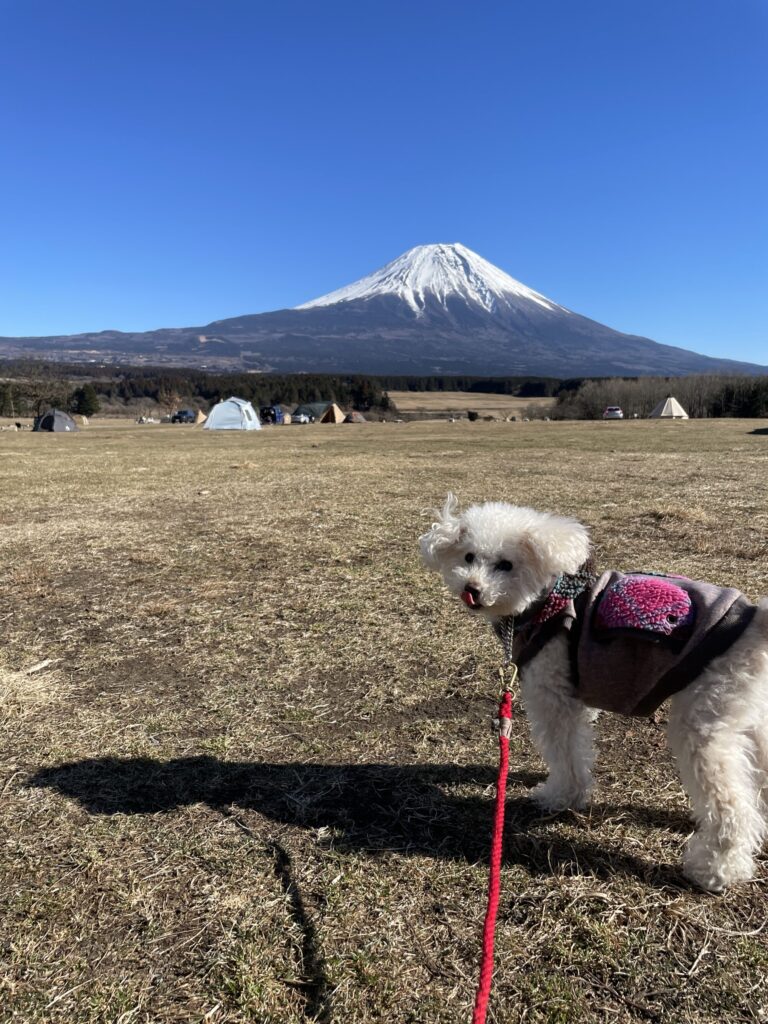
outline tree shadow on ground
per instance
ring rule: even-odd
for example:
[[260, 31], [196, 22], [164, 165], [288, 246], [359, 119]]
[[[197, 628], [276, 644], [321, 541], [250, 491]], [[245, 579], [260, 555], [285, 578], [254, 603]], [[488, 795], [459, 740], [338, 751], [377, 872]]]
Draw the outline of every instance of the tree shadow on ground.
[[757, 428], [750, 431], [749, 432], [750, 435], [768, 435], [768, 428]]
[[[201, 802], [228, 815], [235, 809], [254, 811], [270, 820], [309, 829], [332, 829], [335, 849], [376, 853], [390, 851], [472, 862], [487, 859], [492, 816], [492, 795], [477, 795], [478, 788], [487, 789], [495, 782], [495, 771], [490, 766], [354, 764], [331, 765], [296, 763], [236, 763], [201, 755], [164, 762], [148, 758], [90, 759], [41, 770], [30, 779], [28, 786], [51, 789], [77, 800], [90, 814], [154, 814]], [[653, 884], [680, 884], [680, 877], [667, 866], [644, 861], [620, 849], [604, 847], [590, 832], [593, 826], [614, 817], [677, 832], [688, 832], [688, 821], [682, 814], [633, 805], [617, 806], [597, 803], [588, 817], [572, 819], [583, 832], [575, 839], [552, 835], [552, 817], [543, 816], [523, 795], [512, 795], [506, 805], [505, 863], [519, 863], [533, 874], [589, 873], [604, 877], [633, 875]], [[532, 773], [511, 773], [509, 785], [530, 787], [542, 777]]]

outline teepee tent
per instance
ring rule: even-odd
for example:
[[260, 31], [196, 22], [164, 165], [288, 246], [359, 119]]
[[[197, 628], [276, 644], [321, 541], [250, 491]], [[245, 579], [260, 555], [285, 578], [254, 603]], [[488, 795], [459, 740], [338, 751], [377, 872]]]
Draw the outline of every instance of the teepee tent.
[[673, 396], [669, 396], [660, 402], [652, 411], [649, 415], [649, 418], [689, 419], [688, 415], [678, 401]]
[[203, 413], [202, 410], [198, 410], [193, 424], [198, 425], [206, 423], [207, 418], [206, 414]]
[[257, 415], [250, 402], [236, 397], [232, 397], [215, 405], [211, 410], [206, 421], [203, 425], [203, 429], [210, 430], [261, 430], [261, 424]]
[[331, 403], [323, 414], [320, 420], [321, 423], [340, 423], [344, 422], [345, 415], [338, 405], [335, 403]]

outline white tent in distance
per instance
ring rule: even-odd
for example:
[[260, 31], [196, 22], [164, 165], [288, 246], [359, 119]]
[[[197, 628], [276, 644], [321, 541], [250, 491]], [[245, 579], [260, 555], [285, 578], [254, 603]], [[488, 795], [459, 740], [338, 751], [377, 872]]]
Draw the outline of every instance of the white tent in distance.
[[232, 397], [215, 405], [211, 410], [206, 421], [203, 425], [203, 430], [261, 430], [261, 424], [258, 416], [251, 403], [236, 397]]
[[660, 402], [649, 414], [649, 418], [689, 419], [688, 415], [679, 402], [673, 396], [669, 396]]

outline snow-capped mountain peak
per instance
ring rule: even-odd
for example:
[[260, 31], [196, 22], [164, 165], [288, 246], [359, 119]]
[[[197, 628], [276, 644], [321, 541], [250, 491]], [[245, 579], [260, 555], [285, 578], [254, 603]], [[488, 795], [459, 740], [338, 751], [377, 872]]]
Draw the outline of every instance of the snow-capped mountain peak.
[[0, 355], [29, 358], [32, 353], [69, 362], [92, 358], [94, 352], [109, 353], [111, 362], [145, 364], [151, 355], [158, 363], [258, 372], [399, 375], [546, 376], [558, 378], [716, 373], [766, 374], [768, 367], [716, 359], [620, 332], [563, 307], [519, 282], [459, 243], [417, 246], [371, 275], [296, 308], [227, 318], [198, 327], [164, 329], [140, 334], [103, 333], [43, 338], [0, 338]]
[[413, 248], [375, 272], [347, 286], [296, 307], [303, 310], [384, 296], [395, 296], [405, 302], [417, 316], [424, 312], [428, 301], [446, 306], [449, 299], [458, 299], [491, 313], [530, 302], [551, 312], [563, 308], [516, 280], [463, 245], [456, 243], [422, 245]]

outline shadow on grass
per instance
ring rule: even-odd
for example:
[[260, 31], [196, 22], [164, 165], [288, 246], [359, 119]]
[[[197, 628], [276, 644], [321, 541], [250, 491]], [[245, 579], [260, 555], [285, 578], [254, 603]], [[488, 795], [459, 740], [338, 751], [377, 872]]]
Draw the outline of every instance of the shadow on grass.
[[[295, 763], [235, 763], [201, 755], [164, 762], [147, 758], [86, 760], [43, 770], [34, 775], [27, 785], [52, 789], [76, 800], [91, 814], [147, 814], [166, 812], [187, 804], [204, 803], [220, 811], [227, 809], [252, 810], [270, 820], [301, 827], [333, 829], [333, 844], [338, 850], [375, 852], [392, 851], [473, 862], [487, 859], [493, 810], [491, 794], [476, 795], [478, 787], [492, 787], [496, 771], [490, 766], [420, 765], [326, 765]], [[615, 817], [646, 827], [683, 832], [689, 828], [684, 816], [643, 807], [596, 805], [588, 818], [573, 819], [582, 834], [567, 838], [553, 834], [552, 818], [544, 817], [523, 795], [511, 795], [506, 804], [505, 862], [521, 864], [533, 874], [590, 872], [603, 878], [630, 874], [653, 883], [680, 881], [669, 869], [636, 858], [623, 849], [603, 847], [591, 828]], [[528, 788], [540, 779], [539, 774], [511, 773], [508, 785]], [[475, 790], [466, 796], [466, 786]]]
[[749, 430], [749, 434], [754, 435], [768, 435], [768, 428], [757, 428], [750, 431]]

